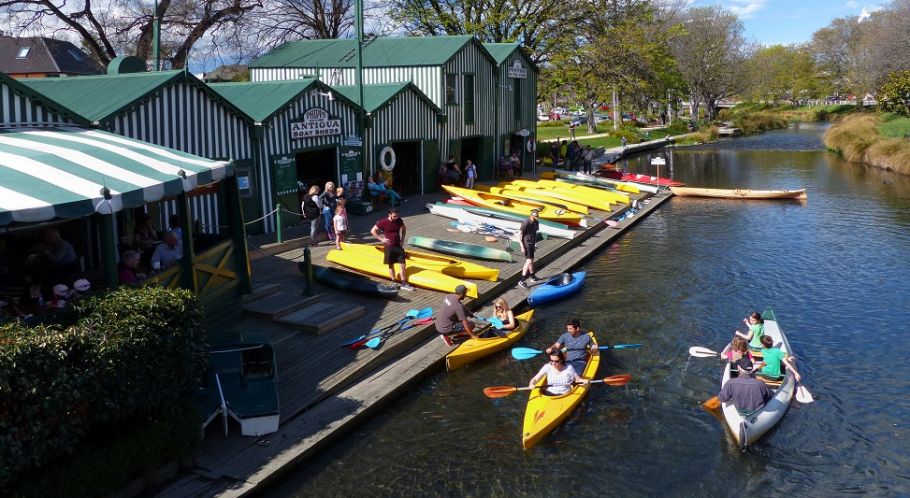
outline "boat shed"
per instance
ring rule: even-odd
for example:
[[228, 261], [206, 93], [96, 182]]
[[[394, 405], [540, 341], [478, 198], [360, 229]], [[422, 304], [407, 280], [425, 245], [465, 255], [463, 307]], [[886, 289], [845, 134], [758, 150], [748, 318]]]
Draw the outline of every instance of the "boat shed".
[[[206, 158], [233, 160], [242, 179], [248, 173], [251, 155], [249, 132], [242, 114], [191, 74], [181, 70], [168, 71], [21, 80], [23, 85], [72, 111], [82, 120], [99, 129]], [[201, 232], [216, 233], [224, 224], [220, 219], [217, 195], [202, 190], [189, 197], [189, 209], [193, 220], [198, 222]], [[181, 211], [176, 202], [163, 203], [160, 212], [150, 213], [164, 225], [170, 215]]]
[[[361, 153], [361, 142], [356, 133], [356, 119], [358, 108], [353, 102], [314, 78], [283, 81], [224, 83], [210, 84], [210, 88], [244, 113], [252, 131], [257, 176], [255, 185], [251, 184], [249, 189], [257, 191], [266, 214], [279, 207], [285, 210], [284, 215], [299, 213], [302, 196], [308, 186], [316, 184], [322, 189], [328, 180], [345, 187], [352, 181], [364, 181]], [[276, 229], [274, 217], [266, 217], [264, 230], [270, 232]]]
[[26, 86], [19, 81], [5, 74], [0, 71], [0, 127], [43, 126], [49, 126], [78, 123], [83, 124], [88, 124], [75, 113]]
[[[383, 170], [391, 179], [390, 185], [402, 194], [419, 194], [436, 189], [436, 170], [439, 164], [438, 138], [442, 125], [440, 118], [441, 110], [413, 84], [406, 83], [363, 85], [364, 110], [367, 116], [364, 135], [365, 165], [366, 171], [373, 172]], [[359, 100], [358, 88], [354, 86], [334, 86], [335, 90], [353, 101]]]
[[497, 114], [497, 141], [496, 148], [503, 157], [517, 151], [524, 171], [532, 171], [536, 163], [536, 126], [537, 82], [538, 68], [518, 43], [485, 43], [484, 46], [496, 61], [499, 69], [497, 85], [498, 89]]
[[[439, 134], [439, 154], [442, 159], [453, 153], [460, 164], [470, 158], [477, 164], [479, 178], [492, 179], [495, 159], [495, 143], [496, 61], [474, 36], [427, 37], [375, 38], [364, 44], [362, 51], [362, 84], [380, 84], [410, 81], [443, 111], [445, 122]], [[356, 56], [356, 41], [352, 39], [303, 40], [286, 43], [250, 64], [251, 80], [258, 81], [298, 78], [314, 74], [331, 86], [355, 84]], [[433, 168], [433, 179], [427, 179], [426, 184], [436, 185], [435, 172]]]

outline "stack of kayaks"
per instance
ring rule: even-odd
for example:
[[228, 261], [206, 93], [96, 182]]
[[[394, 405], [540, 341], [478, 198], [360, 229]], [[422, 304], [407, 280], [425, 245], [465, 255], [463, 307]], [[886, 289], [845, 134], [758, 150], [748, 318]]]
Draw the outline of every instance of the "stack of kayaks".
[[538, 182], [542, 187], [569, 193], [583, 199], [593, 200], [602, 199], [608, 200], [612, 203], [616, 203], [629, 204], [631, 201], [629, 195], [626, 193], [601, 189], [583, 185], [564, 182], [560, 182], [553, 180], [542, 179]]
[[570, 273], [563, 273], [552, 278], [543, 284], [534, 287], [527, 297], [528, 304], [532, 306], [536, 306], [561, 299], [578, 292], [583, 285], [586, 275], [584, 271]]
[[[406, 265], [407, 280], [412, 285], [428, 289], [446, 292], [453, 292], [458, 285], [464, 285], [467, 289], [467, 295], [476, 298], [478, 293], [476, 284], [465, 280], [441, 273], [438, 265], [432, 268], [426, 267], [415, 261]], [[389, 278], [389, 266], [383, 263], [383, 253], [372, 249], [368, 250], [355, 250], [345, 246], [344, 250], [331, 249], [327, 255], [327, 260], [357, 271], [382, 278]], [[350, 246], [358, 246], [355, 244], [346, 244]], [[394, 266], [397, 274], [397, 265]]]
[[[548, 396], [539, 388], [531, 390], [525, 412], [522, 434], [522, 444], [524, 449], [530, 449], [566, 419], [581, 402], [592, 386], [580, 384], [572, 387], [568, 393], [556, 396]], [[590, 355], [584, 371], [578, 373], [586, 379], [593, 380], [600, 363], [600, 356], [595, 348], [594, 353]], [[597, 342], [593, 332], [589, 332], [596, 348]], [[538, 386], [547, 385], [546, 377], [539, 382]]]
[[[775, 389], [773, 398], [766, 403], [758, 410], [746, 416], [741, 415], [732, 403], [722, 403], [722, 410], [724, 418], [734, 437], [742, 448], [753, 443], [780, 421], [791, 403], [796, 387], [795, 376], [791, 370], [787, 369], [779, 386]], [[761, 314], [764, 321], [764, 334], [769, 336], [773, 339], [775, 346], [779, 346], [782, 352], [790, 354], [791, 350], [786, 337], [780, 327], [773, 310], [767, 309]], [[723, 369], [721, 387], [730, 380], [732, 373], [730, 361], [726, 361]], [[720, 356], [725, 359], [725, 353]]]
[[562, 199], [549, 195], [545, 192], [540, 192], [532, 189], [509, 188], [509, 183], [504, 185], [491, 187], [482, 185], [475, 186], [476, 190], [484, 191], [507, 198], [522, 201], [540, 202], [552, 205], [567, 211], [572, 211], [581, 214], [589, 214], [589, 206], [579, 203], [570, 199]]
[[[487, 224], [516, 233], [527, 216], [474, 206], [468, 206], [444, 203], [435, 204], [427, 204], [427, 208], [434, 214], [456, 220], [460, 223], [469, 224]], [[569, 239], [574, 237], [578, 233], [564, 224], [539, 219], [539, 232], [549, 236]]]
[[612, 204], [616, 202], [610, 200], [609, 196], [600, 195], [594, 196], [578, 196], [569, 191], [570, 187], [557, 184], [555, 185], [546, 184], [541, 182], [533, 182], [525, 180], [518, 180], [508, 183], [502, 184], [504, 189], [522, 191], [556, 199], [576, 202], [584, 204], [588, 207], [605, 211], [610, 211], [612, 208]]
[[585, 174], [560, 170], [541, 173], [540, 178], [555, 180], [562, 182], [569, 182], [575, 184], [582, 184], [619, 191], [630, 193], [638, 193], [643, 192], [654, 193], [658, 193], [658, 187], [617, 180], [607, 179]]
[[471, 257], [474, 258], [494, 261], [513, 262], [512, 257], [510, 253], [504, 250], [485, 246], [454, 241], [417, 236], [408, 238], [407, 244], [413, 246], [431, 250], [446, 254]]
[[532, 209], [538, 210], [540, 218], [576, 226], [587, 226], [587, 222], [581, 214], [559, 208], [550, 204], [539, 202], [513, 199], [490, 193], [450, 186], [443, 186], [444, 189], [452, 195], [463, 199], [476, 205], [514, 213], [525, 216], [529, 214]]
[[528, 330], [534, 314], [534, 310], [515, 316], [518, 326], [503, 336], [486, 337], [474, 339], [469, 339], [457, 346], [457, 348], [448, 354], [446, 358], [447, 368], [449, 372], [483, 357], [504, 349], [516, 343]]
[[[376, 282], [361, 274], [347, 271], [338, 268], [317, 266], [313, 265], [313, 278], [322, 284], [346, 291], [364, 295], [380, 297], [388, 299], [394, 299], [398, 293], [398, 287], [394, 285], [387, 285]], [[298, 266], [301, 272], [305, 272], [305, 266], [303, 262], [298, 262]]]
[[654, 176], [642, 174], [631, 173], [606, 169], [601, 169], [598, 173], [604, 177], [622, 181], [649, 184], [647, 185], [668, 186], [684, 186], [685, 183], [668, 178]]

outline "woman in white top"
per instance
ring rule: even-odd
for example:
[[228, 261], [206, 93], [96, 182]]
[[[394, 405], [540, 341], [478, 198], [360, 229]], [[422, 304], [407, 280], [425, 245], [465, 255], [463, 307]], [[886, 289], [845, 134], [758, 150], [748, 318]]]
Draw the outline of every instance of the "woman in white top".
[[569, 392], [573, 384], [586, 384], [590, 381], [579, 376], [571, 365], [567, 365], [565, 354], [561, 350], [557, 350], [549, 356], [549, 363], [545, 364], [541, 369], [529, 382], [529, 387], [534, 388], [541, 378], [546, 377], [549, 387], [543, 392], [548, 395], [558, 395], [565, 394]]

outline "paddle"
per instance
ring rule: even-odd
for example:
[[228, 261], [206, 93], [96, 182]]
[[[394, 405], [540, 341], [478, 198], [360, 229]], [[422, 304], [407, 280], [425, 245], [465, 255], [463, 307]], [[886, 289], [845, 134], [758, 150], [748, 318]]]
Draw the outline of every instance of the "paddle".
[[810, 392], [806, 387], [799, 383], [796, 391], [796, 397], [797, 401], [801, 403], [806, 404], [814, 402], [814, 398]]
[[689, 354], [694, 357], [698, 357], [702, 358], [709, 357], [719, 357], [720, 353], [717, 352], [704, 347], [694, 346], [689, 348]]
[[[545, 351], [522, 347], [517, 347], [512, 349], [511, 353], [514, 359], [519, 360], [524, 360], [532, 358], [544, 352]], [[617, 349], [627, 349], [638, 348], [642, 346], [642, 344], [617, 344], [611, 346], [607, 345], [598, 347], [599, 350]]]
[[[351, 339], [341, 344], [342, 347], [348, 347], [355, 343], [360, 341], [368, 337], [386, 330], [396, 325], [399, 322], [395, 322], [395, 323], [379, 328], [371, 330], [368, 334], [362, 335], [356, 338]], [[421, 312], [415, 309], [411, 309], [405, 314], [405, 319], [416, 317]]]
[[400, 327], [404, 325], [407, 321], [417, 319], [423, 319], [432, 315], [432, 308], [428, 307], [421, 310], [409, 310], [405, 317], [397, 322], [381, 328], [373, 330], [369, 334], [360, 336], [357, 340], [347, 345], [351, 349], [357, 349], [361, 347], [372, 338], [383, 334], [389, 330], [397, 326]]
[[[492, 386], [484, 388], [483, 392], [487, 397], [494, 398], [500, 398], [509, 396], [519, 391], [528, 391], [532, 389], [554, 387], [560, 384], [550, 384], [548, 385], [529, 387], [505, 386]], [[602, 379], [589, 381], [590, 384], [595, 384], [604, 383], [613, 386], [621, 386], [627, 384], [631, 379], [631, 374], [626, 373], [607, 377]], [[569, 385], [579, 385], [583, 383], [576, 382]]]
[[487, 322], [497, 329], [501, 329], [504, 325], [501, 319], [494, 316], [489, 317], [491, 318], [486, 318], [478, 316], [474, 317], [480, 321]]
[[379, 336], [373, 338], [366, 342], [364, 345], [372, 349], [378, 349], [382, 342], [386, 340], [394, 334], [394, 333], [410, 329], [420, 325], [425, 325], [433, 322], [435, 318], [429, 317], [427, 318], [419, 319], [400, 327], [397, 329], [391, 329], [387, 332]]

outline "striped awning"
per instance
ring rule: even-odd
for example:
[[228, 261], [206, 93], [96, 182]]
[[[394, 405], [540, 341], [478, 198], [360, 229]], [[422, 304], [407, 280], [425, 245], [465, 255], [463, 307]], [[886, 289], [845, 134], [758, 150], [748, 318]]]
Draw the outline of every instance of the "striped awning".
[[15, 222], [30, 223], [59, 218], [76, 218], [96, 213], [108, 214], [183, 193], [233, 174], [231, 161], [214, 161], [164, 147], [96, 130], [71, 127], [67, 128], [19, 128], [0, 130], [0, 227]]

